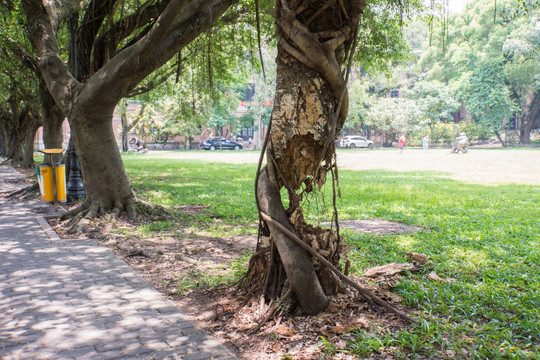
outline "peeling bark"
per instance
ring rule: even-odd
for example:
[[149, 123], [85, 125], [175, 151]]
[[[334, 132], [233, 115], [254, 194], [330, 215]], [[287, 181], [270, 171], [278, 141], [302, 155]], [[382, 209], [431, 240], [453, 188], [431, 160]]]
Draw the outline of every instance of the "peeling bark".
[[[271, 120], [270, 142], [267, 154], [267, 165], [259, 174], [256, 193], [259, 209], [307, 243], [334, 266], [339, 267], [340, 254], [345, 250], [338, 237], [332, 230], [311, 226], [305, 222], [301, 205], [305, 195], [313, 191], [318, 191], [325, 182], [328, 171], [335, 171], [335, 138], [343, 125], [348, 111], [345, 66], [365, 1], [300, 1], [276, 0], [276, 16], [278, 44], [276, 92]], [[270, 260], [254, 264], [267, 264], [264, 290], [268, 300], [282, 292], [288, 283], [292, 288], [301, 308], [305, 313], [312, 314], [325, 310], [328, 304], [327, 296], [341, 290], [341, 282], [316, 260], [272, 223], [266, 223], [272, 243], [276, 246], [278, 255], [269, 250]], [[286, 187], [289, 198], [289, 208], [284, 210], [279, 190]], [[286, 279], [280, 275], [281, 266], [286, 270]], [[261, 276], [250, 271], [255, 279]]]

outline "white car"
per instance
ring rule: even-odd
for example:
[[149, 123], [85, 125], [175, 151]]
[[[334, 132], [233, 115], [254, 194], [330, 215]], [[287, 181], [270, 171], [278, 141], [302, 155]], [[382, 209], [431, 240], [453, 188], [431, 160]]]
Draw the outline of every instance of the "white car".
[[341, 147], [348, 148], [373, 148], [373, 141], [372, 141], [360, 136], [346, 136], [341, 139], [340, 144]]

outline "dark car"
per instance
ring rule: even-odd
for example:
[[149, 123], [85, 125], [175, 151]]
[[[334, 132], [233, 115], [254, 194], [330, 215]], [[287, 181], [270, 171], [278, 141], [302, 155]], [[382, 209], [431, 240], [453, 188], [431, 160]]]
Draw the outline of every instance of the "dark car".
[[208, 150], [239, 150], [243, 148], [243, 144], [223, 138], [210, 138], [212, 139], [205, 140], [202, 145], [203, 149]]

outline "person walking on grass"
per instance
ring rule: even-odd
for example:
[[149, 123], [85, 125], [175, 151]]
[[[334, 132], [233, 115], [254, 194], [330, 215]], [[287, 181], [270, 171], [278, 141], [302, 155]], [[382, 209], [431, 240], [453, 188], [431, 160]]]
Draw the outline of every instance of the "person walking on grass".
[[405, 134], [400, 134], [399, 138], [399, 142], [400, 154], [402, 154], [404, 149], [405, 149], [405, 140], [406, 142]]
[[428, 148], [428, 142], [429, 138], [428, 135], [424, 135], [422, 138], [422, 144], [423, 150], [427, 150]]

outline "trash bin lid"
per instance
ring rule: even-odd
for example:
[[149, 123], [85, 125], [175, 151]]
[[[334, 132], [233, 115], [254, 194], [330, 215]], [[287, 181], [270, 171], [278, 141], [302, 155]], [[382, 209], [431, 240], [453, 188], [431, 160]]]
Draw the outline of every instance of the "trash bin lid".
[[63, 149], [43, 149], [38, 151], [41, 152], [45, 154], [58, 154], [63, 152], [65, 150]]

